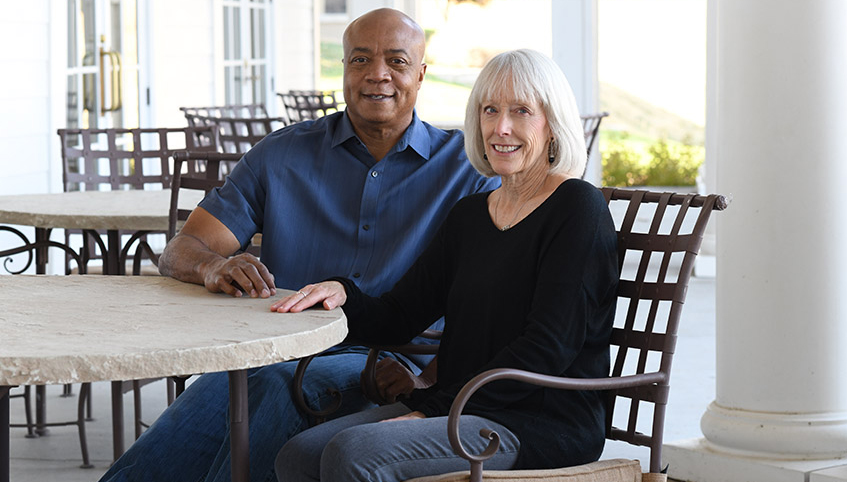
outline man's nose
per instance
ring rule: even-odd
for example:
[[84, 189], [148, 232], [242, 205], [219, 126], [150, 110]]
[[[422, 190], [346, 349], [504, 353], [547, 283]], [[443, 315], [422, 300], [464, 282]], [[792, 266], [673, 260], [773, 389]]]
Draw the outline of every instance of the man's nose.
[[367, 74], [367, 79], [375, 82], [379, 82], [383, 81], [390, 80], [391, 76], [390, 70], [387, 64], [383, 61], [373, 61], [369, 66]]

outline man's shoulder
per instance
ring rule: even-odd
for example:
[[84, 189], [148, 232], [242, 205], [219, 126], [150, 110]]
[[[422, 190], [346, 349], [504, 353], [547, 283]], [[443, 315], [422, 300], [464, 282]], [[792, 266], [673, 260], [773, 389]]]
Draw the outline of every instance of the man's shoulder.
[[422, 127], [430, 138], [435, 141], [447, 142], [451, 140], [464, 142], [464, 134], [462, 130], [458, 129], [446, 129], [435, 126], [425, 121], [420, 120]]

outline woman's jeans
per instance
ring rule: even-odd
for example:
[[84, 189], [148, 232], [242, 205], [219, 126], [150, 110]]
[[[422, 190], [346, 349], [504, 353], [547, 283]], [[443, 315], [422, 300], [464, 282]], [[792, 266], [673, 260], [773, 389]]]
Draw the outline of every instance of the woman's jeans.
[[[379, 421], [410, 413], [409, 409], [400, 403], [396, 403], [339, 418], [312, 428], [291, 439], [280, 452], [275, 463], [279, 482], [305, 482], [309, 481], [338, 482], [365, 481], [394, 482], [427, 475], [439, 474], [469, 469], [469, 463], [454, 453], [447, 438], [447, 416], [388, 422]], [[492, 429], [500, 435], [500, 448], [495, 456], [485, 462], [486, 469], [502, 470], [511, 468], [516, 461], [520, 444], [515, 435], [504, 426], [478, 416], [463, 415], [460, 420], [460, 437], [466, 450], [474, 454], [482, 453], [489, 441], [478, 434], [481, 428]]]
[[[228, 413], [229, 397], [227, 372], [204, 374], [192, 383], [159, 418], [106, 473], [100, 481], [162, 482], [229, 481], [231, 477]], [[314, 420], [297, 409], [292, 398], [292, 385], [297, 361], [290, 361], [248, 371], [248, 391], [251, 482], [274, 481], [273, 463], [278, 451], [290, 438], [314, 424]], [[303, 389], [307, 404], [314, 409], [326, 408], [334, 401], [328, 389], [338, 389], [342, 395], [342, 407], [331, 416], [336, 417], [360, 411], [374, 405], [364, 399], [360, 387], [360, 373], [364, 367], [366, 357], [361, 347], [350, 347], [316, 357], [311, 362], [304, 378]]]

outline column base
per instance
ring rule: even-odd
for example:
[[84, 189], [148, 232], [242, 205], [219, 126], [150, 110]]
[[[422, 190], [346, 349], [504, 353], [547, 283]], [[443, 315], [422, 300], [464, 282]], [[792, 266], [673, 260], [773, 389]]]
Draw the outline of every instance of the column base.
[[748, 457], [728, 454], [714, 450], [705, 438], [698, 438], [663, 444], [663, 464], [669, 464], [669, 478], [680, 481], [691, 482], [748, 482], [752, 481], [783, 482], [847, 482], [847, 459], [809, 460], [783, 460]]

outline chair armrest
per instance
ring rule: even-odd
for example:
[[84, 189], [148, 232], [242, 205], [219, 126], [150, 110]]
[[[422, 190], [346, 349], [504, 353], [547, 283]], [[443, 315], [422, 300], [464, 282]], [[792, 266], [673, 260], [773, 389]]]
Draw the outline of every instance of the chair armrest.
[[464, 407], [472, 395], [483, 386], [491, 382], [504, 379], [515, 380], [550, 388], [577, 390], [606, 390], [626, 388], [667, 382], [667, 374], [656, 372], [618, 377], [596, 378], [573, 378], [544, 375], [523, 370], [503, 368], [486, 371], [476, 376], [466, 383], [452, 403], [448, 418], [448, 438], [455, 453], [470, 462], [471, 468], [471, 480], [475, 480], [475, 475], [481, 478], [482, 463], [493, 456], [499, 448], [499, 436], [496, 432], [486, 429], [480, 430], [480, 436], [489, 439], [489, 444], [483, 452], [477, 455], [471, 454], [463, 447], [459, 435], [459, 419]]
[[[407, 344], [403, 345], [383, 346], [368, 345], [370, 348], [365, 368], [362, 375], [362, 388], [366, 398], [377, 404], [382, 405], [389, 403], [389, 401], [383, 398], [376, 387], [375, 371], [378, 355], [380, 351], [389, 351], [408, 355], [423, 354], [428, 354], [433, 355], [437, 354], [438, 344]], [[421, 333], [418, 337], [434, 340], [440, 340], [442, 333], [441, 331], [428, 329]]]

